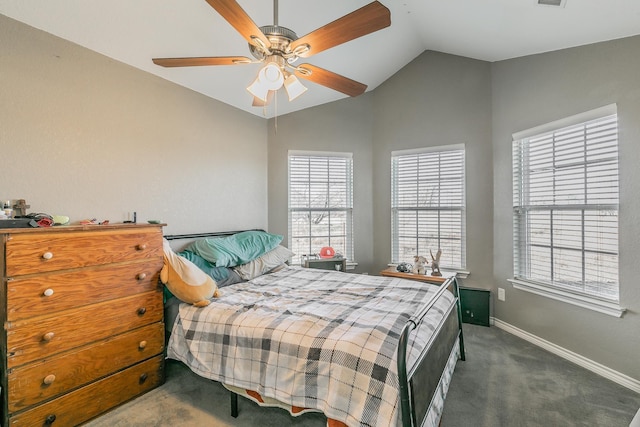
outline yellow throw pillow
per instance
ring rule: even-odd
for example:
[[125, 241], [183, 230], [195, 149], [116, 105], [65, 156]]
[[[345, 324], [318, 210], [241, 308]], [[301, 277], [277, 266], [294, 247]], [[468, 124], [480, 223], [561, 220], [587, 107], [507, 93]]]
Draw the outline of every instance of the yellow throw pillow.
[[166, 285], [169, 290], [175, 297], [184, 302], [192, 304], [198, 307], [202, 307], [206, 306], [210, 303], [210, 299], [219, 296], [217, 284], [214, 279], [205, 273], [189, 260], [176, 254], [170, 246], [168, 241], [165, 238], [163, 243], [164, 259], [164, 265], [161, 271], [160, 278], [162, 283]]

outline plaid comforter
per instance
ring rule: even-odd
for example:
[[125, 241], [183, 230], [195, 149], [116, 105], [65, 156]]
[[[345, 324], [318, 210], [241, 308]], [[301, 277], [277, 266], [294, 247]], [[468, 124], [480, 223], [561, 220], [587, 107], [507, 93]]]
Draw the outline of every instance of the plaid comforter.
[[[198, 375], [238, 387], [251, 390], [291, 405], [320, 410], [329, 418], [341, 421], [350, 426], [395, 426], [399, 411], [399, 386], [396, 361], [399, 336], [406, 321], [435, 294], [437, 287], [403, 279], [362, 275], [295, 267], [288, 267], [280, 271], [222, 289], [222, 296], [203, 309], [182, 303], [168, 346], [168, 357], [183, 361]], [[409, 364], [415, 360], [428, 341], [439, 320], [451, 307], [453, 296], [446, 292], [429, 314], [410, 342]]]

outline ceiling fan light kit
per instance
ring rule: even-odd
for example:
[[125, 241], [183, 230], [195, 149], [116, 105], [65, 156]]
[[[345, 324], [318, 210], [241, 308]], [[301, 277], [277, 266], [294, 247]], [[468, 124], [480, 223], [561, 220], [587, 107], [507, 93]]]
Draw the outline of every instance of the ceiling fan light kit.
[[254, 102], [254, 106], [262, 107], [268, 103], [268, 98], [271, 93], [278, 90], [284, 85], [289, 101], [292, 101], [308, 90], [294, 75], [288, 72], [286, 79], [282, 72], [277, 66], [267, 65], [261, 69], [257, 77], [254, 81], [247, 89], [253, 96], [262, 102]]
[[254, 97], [259, 99], [262, 103], [253, 103], [259, 105], [263, 103], [267, 103], [267, 99], [270, 91], [277, 91], [284, 85], [286, 91], [290, 101], [298, 97], [307, 90], [298, 80], [295, 76], [285, 70], [285, 61], [282, 56], [272, 55], [266, 59], [267, 64], [260, 70], [257, 77], [251, 85], [247, 89]]
[[276, 90], [282, 87], [284, 80], [284, 76], [283, 71], [280, 66], [274, 63], [267, 63], [259, 72], [257, 77], [261, 84], [263, 84], [267, 89], [272, 90]]
[[[258, 27], [235, 0], [205, 0], [214, 9], [247, 40], [251, 54], [260, 62], [265, 64], [258, 72], [258, 77], [246, 88], [254, 97], [253, 106], [265, 107], [275, 92], [284, 86], [290, 102], [308, 90], [297, 77], [319, 84], [353, 97], [364, 93], [367, 86], [343, 76], [310, 64], [292, 65], [301, 57], [308, 57], [330, 48], [388, 27], [391, 23], [389, 10], [377, 0], [299, 38], [294, 31], [278, 25], [278, 0], [274, 0], [274, 25]], [[256, 62], [244, 57], [202, 57], [198, 58], [154, 58], [153, 63], [166, 67], [196, 66], [203, 65], [239, 65]]]
[[302, 94], [308, 90], [296, 77], [295, 75], [291, 74], [285, 79], [284, 83], [285, 89], [288, 95], [289, 101], [292, 101]]

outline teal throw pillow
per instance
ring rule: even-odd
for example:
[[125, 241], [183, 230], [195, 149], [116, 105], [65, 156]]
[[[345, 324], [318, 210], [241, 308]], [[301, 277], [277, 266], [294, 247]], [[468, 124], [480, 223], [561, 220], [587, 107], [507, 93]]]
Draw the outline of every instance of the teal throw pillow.
[[213, 264], [217, 267], [231, 267], [247, 263], [276, 248], [282, 240], [284, 236], [272, 234], [262, 231], [245, 231], [227, 237], [207, 238], [198, 240], [189, 245], [185, 250], [195, 253]]

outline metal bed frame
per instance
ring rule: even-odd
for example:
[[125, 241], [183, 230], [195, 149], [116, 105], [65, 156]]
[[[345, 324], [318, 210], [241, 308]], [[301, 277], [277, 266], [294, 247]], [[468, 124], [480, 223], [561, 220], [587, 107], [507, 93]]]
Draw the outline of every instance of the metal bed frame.
[[164, 238], [168, 240], [194, 239], [212, 237], [225, 237], [247, 231], [266, 231], [262, 229], [248, 229], [246, 230], [231, 231], [219, 232], [207, 232], [201, 233], [183, 234], [169, 235], [165, 235]]
[[[409, 319], [402, 330], [399, 342], [397, 362], [400, 387], [400, 402], [403, 427], [415, 427], [423, 425], [446, 364], [457, 339], [459, 340], [460, 360], [465, 361], [465, 353], [462, 326], [462, 312], [460, 302], [458, 283], [456, 277], [450, 277], [442, 284], [434, 297], [423, 307], [419, 313]], [[413, 368], [408, 371], [407, 362], [407, 348], [410, 333], [420, 325], [437, 300], [449, 289], [455, 296], [455, 310], [451, 310], [443, 319], [428, 346], [423, 349]], [[414, 385], [417, 381], [422, 385], [418, 390]], [[440, 372], [439, 376], [433, 376], [434, 372]]]

